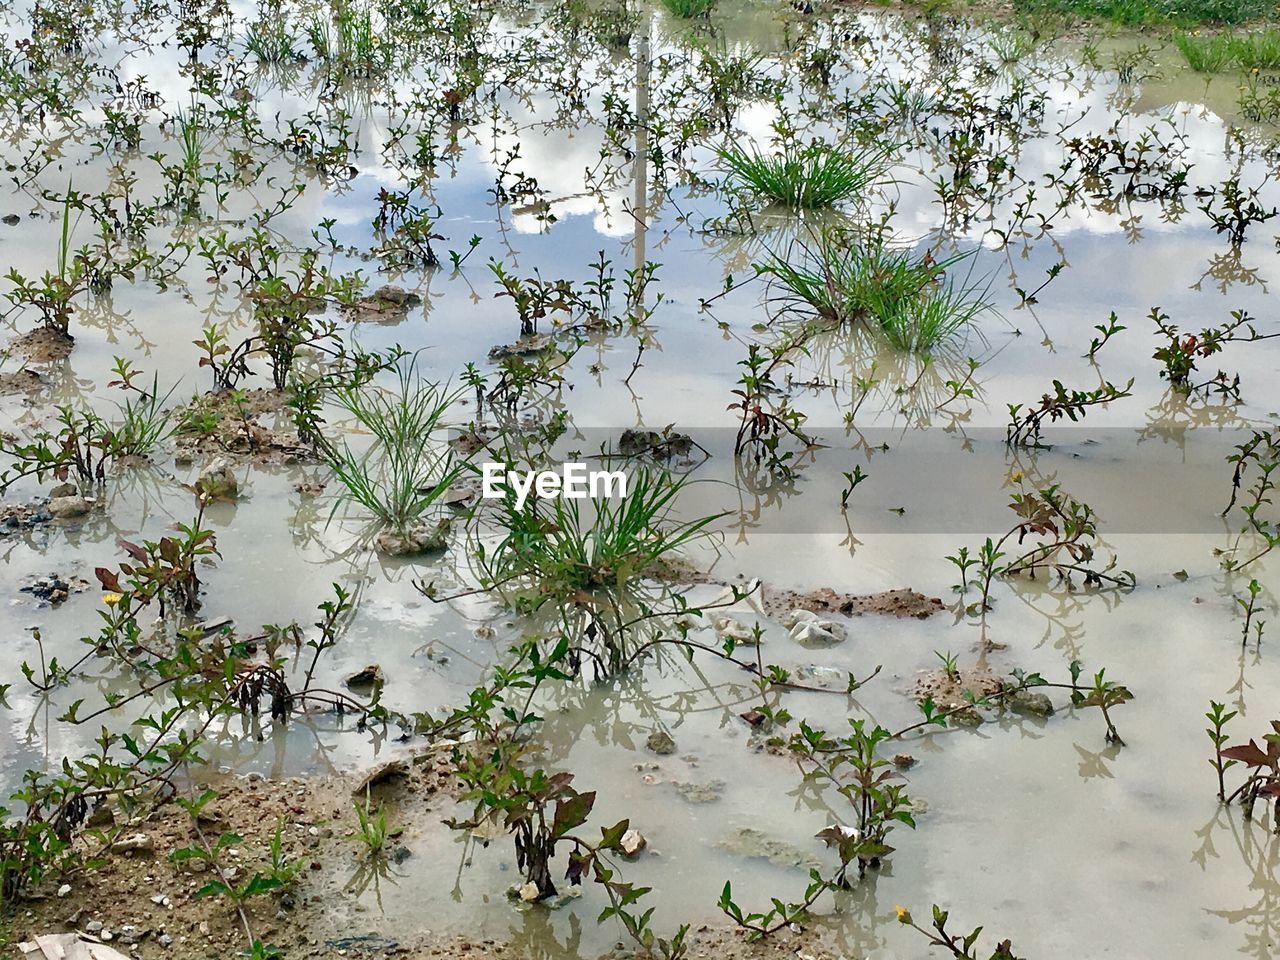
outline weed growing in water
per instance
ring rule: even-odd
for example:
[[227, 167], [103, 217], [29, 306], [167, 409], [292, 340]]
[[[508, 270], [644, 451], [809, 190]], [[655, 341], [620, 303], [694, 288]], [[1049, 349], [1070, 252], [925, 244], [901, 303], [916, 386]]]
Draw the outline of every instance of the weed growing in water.
[[1221, 34], [1206, 37], [1180, 32], [1173, 35], [1175, 44], [1193, 70], [1204, 73], [1217, 73], [1228, 69], [1245, 70], [1271, 70], [1280, 67], [1280, 30], [1260, 30], [1241, 35]]
[[1069, 390], [1058, 380], [1053, 381], [1053, 393], [1045, 393], [1038, 405], [1008, 404], [1010, 421], [1006, 435], [1006, 444], [1015, 447], [1041, 447], [1041, 430], [1046, 422], [1053, 423], [1063, 419], [1078, 422], [1084, 417], [1090, 407], [1101, 405], [1130, 396], [1134, 381], [1131, 377], [1124, 387], [1117, 387], [1109, 382], [1094, 390]]
[[[1098, 539], [1096, 518], [1091, 508], [1052, 485], [1038, 492], [1015, 494], [1009, 506], [1021, 520], [998, 539], [988, 538], [974, 555], [964, 546], [947, 559], [960, 571], [962, 580], [957, 589], [963, 594], [971, 585], [981, 590], [981, 600], [970, 607], [972, 613], [990, 610], [990, 594], [994, 578], [1024, 575], [1034, 578], [1041, 573], [1052, 573], [1070, 584], [1073, 576], [1080, 575], [1086, 584], [1107, 584], [1121, 588], [1133, 587], [1136, 578], [1128, 571], [1112, 572], [1117, 564], [1114, 557], [1101, 567], [1095, 563], [1095, 546]], [[1028, 537], [1044, 537], [1031, 548], [1011, 557], [1006, 552], [1006, 547], [1021, 546]], [[977, 575], [970, 578], [969, 569], [977, 567]]]
[[345, 438], [336, 443], [322, 440], [322, 452], [345, 491], [341, 498], [354, 501], [397, 534], [404, 534], [416, 525], [465, 469], [465, 461], [456, 459], [450, 449], [443, 446], [437, 434], [449, 409], [460, 393], [423, 380], [417, 375], [416, 358], [397, 364], [397, 385], [388, 391], [372, 385], [339, 386], [332, 397], [374, 440], [364, 453], [356, 453]]
[[729, 178], [757, 195], [782, 205], [797, 209], [818, 209], [853, 199], [863, 199], [870, 188], [882, 178], [893, 151], [891, 147], [875, 146], [852, 150], [819, 142], [801, 146], [787, 142], [779, 154], [767, 154], [754, 147], [747, 149], [735, 145], [718, 150], [718, 157]]
[[716, 0], [661, 0], [662, 6], [673, 16], [683, 19], [707, 18], [715, 6]]
[[[1280, 467], [1280, 434], [1274, 431], [1254, 431], [1248, 440], [1237, 446], [1234, 453], [1228, 456], [1227, 461], [1233, 465], [1231, 497], [1222, 515], [1227, 516], [1243, 496], [1243, 501], [1239, 505], [1247, 523], [1236, 543], [1222, 554], [1222, 567], [1227, 570], [1241, 570], [1266, 555], [1280, 543], [1280, 528], [1274, 519], [1266, 515], [1264, 510], [1272, 505], [1272, 497], [1277, 485], [1274, 475]], [[1245, 535], [1250, 535], [1261, 541], [1260, 547], [1243, 561], [1237, 558]], [[1251, 475], [1253, 481], [1246, 486], [1246, 482]]]
[[[932, 920], [931, 929], [924, 928], [915, 922], [909, 910], [901, 906], [896, 907], [897, 921], [916, 930], [928, 938], [930, 945], [945, 948], [957, 960], [979, 960], [979, 954], [975, 952], [977, 942], [984, 928], [980, 926], [967, 935], [953, 934], [947, 931], [946, 927], [950, 914], [935, 904], [932, 909]], [[1007, 939], [997, 943], [988, 960], [1019, 960], [1012, 952], [1012, 943]]]
[[1253, 318], [1243, 310], [1232, 312], [1230, 321], [1218, 327], [1206, 327], [1197, 334], [1180, 334], [1179, 329], [1158, 307], [1154, 307], [1149, 316], [1157, 328], [1157, 333], [1164, 341], [1152, 356], [1164, 365], [1161, 377], [1168, 380], [1173, 389], [1186, 395], [1202, 391], [1222, 394], [1231, 397], [1239, 397], [1239, 377], [1220, 370], [1211, 378], [1199, 384], [1192, 379], [1197, 367], [1197, 360], [1206, 359], [1221, 352], [1227, 344], [1234, 342], [1252, 342], [1280, 337], [1280, 332], [1260, 334], [1253, 324]]
[[372, 806], [370, 798], [366, 795], [363, 802], [355, 801], [354, 808], [357, 819], [355, 837], [361, 841], [370, 855], [375, 856], [383, 852], [389, 839], [393, 836], [394, 832], [387, 824], [385, 807], [379, 804], [375, 810]]
[[813, 246], [803, 247], [804, 258], [797, 264], [775, 254], [765, 268], [786, 290], [788, 297], [808, 306], [822, 318], [837, 323], [864, 323], [882, 332], [897, 349], [926, 353], [957, 333], [991, 308], [984, 289], [972, 284], [962, 284], [947, 276], [947, 271], [970, 256], [966, 253], [936, 261], [930, 253], [918, 258], [909, 251], [890, 249], [881, 237], [866, 242], [839, 231], [824, 231]]
[[687, 480], [641, 466], [629, 472], [627, 496], [591, 500], [594, 510], [584, 511], [580, 500], [561, 497], [547, 500], [533, 497], [518, 509], [512, 492], [503, 499], [502, 525], [507, 534], [485, 559], [495, 581], [521, 580], [532, 586], [533, 592], [522, 605], [535, 610], [550, 599], [561, 603], [580, 591], [626, 587], [631, 581], [652, 574], [655, 564], [681, 548], [708, 535], [707, 527], [718, 517], [712, 515], [682, 522], [674, 518], [675, 502]]

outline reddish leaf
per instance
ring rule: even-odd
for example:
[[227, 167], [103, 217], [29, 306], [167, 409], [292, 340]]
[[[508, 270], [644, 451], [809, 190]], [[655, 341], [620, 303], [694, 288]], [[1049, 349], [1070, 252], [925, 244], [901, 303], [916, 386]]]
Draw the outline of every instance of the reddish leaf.
[[1242, 762], [1251, 767], [1260, 767], [1268, 764], [1269, 760], [1268, 755], [1251, 739], [1248, 744], [1227, 748], [1220, 751], [1220, 756], [1226, 759], [1236, 760]]
[[95, 572], [98, 579], [105, 590], [116, 592], [122, 592], [117, 573], [106, 568], [102, 567], [96, 567]]

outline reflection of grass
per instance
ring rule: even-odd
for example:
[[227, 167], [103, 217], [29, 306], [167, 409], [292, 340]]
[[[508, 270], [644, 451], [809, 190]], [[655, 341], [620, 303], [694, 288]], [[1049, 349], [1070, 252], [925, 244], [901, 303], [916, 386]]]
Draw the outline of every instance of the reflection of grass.
[[715, 4], [715, 0], [661, 0], [663, 7], [672, 15], [680, 18], [687, 19], [708, 16]]
[[1280, 30], [1263, 30], [1239, 36], [1224, 34], [1208, 37], [1203, 37], [1180, 33], [1175, 35], [1174, 42], [1192, 69], [1198, 72], [1214, 73], [1231, 68], [1246, 70], [1280, 68]]
[[862, 194], [883, 173], [888, 151], [878, 146], [852, 152], [816, 143], [802, 148], [788, 145], [780, 155], [763, 154], [754, 148], [747, 150], [734, 146], [719, 151], [719, 159], [732, 178], [744, 184], [756, 194], [793, 208], [810, 209], [826, 207]]
[[1084, 17], [1106, 19], [1129, 25], [1160, 23], [1180, 23], [1189, 24], [1209, 22], [1237, 23], [1276, 15], [1275, 0], [1015, 0], [1015, 9], [1027, 13], [1062, 12]]

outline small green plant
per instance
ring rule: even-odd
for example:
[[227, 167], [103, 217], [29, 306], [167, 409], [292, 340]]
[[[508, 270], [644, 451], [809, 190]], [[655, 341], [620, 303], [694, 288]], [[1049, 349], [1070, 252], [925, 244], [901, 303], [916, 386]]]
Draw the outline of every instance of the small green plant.
[[1203, 328], [1199, 333], [1180, 333], [1179, 329], [1159, 307], [1153, 307], [1149, 316], [1157, 328], [1157, 334], [1163, 340], [1152, 356], [1163, 364], [1161, 375], [1179, 393], [1190, 394], [1202, 391], [1239, 397], [1239, 377], [1220, 370], [1210, 379], [1197, 383], [1192, 379], [1197, 369], [1197, 361], [1209, 358], [1223, 351], [1228, 344], [1235, 342], [1253, 342], [1280, 337], [1280, 332], [1261, 333], [1255, 328], [1253, 318], [1244, 310], [1233, 311], [1229, 321], [1219, 326]]
[[449, 486], [460, 476], [465, 466], [437, 436], [450, 408], [460, 393], [420, 379], [414, 358], [397, 364], [397, 383], [392, 390], [383, 390], [373, 385], [341, 385], [334, 390], [333, 398], [373, 439], [371, 446], [362, 453], [355, 452], [344, 437], [336, 443], [324, 441], [321, 449], [344, 490], [341, 498], [357, 503], [381, 523], [400, 534], [412, 529], [439, 501]]
[[828, 207], [852, 199], [864, 199], [870, 188], [883, 178], [892, 151], [889, 147], [877, 146], [850, 149], [818, 142], [802, 146], [787, 142], [779, 154], [766, 154], [754, 147], [747, 149], [737, 146], [721, 148], [718, 153], [719, 160], [730, 179], [757, 195], [781, 205], [797, 209], [814, 209]]
[[[1062, 491], [1057, 484], [1038, 491], [1014, 494], [1009, 506], [1019, 517], [1018, 522], [998, 539], [988, 537], [974, 555], [965, 546], [946, 559], [960, 570], [963, 582], [955, 587], [963, 595], [971, 585], [980, 589], [981, 599], [969, 607], [971, 612], [985, 612], [991, 608], [991, 589], [995, 579], [1023, 575], [1033, 578], [1041, 574], [1053, 574], [1071, 586], [1074, 577], [1079, 576], [1085, 583], [1127, 589], [1134, 585], [1135, 579], [1130, 571], [1115, 571], [1115, 557], [1100, 565], [1096, 559], [1097, 521], [1092, 508]], [[1032, 547], [1011, 555], [1008, 551], [1015, 546], [1024, 547], [1027, 538], [1038, 538]], [[976, 567], [977, 575], [970, 578], [969, 570]]]
[[1084, 418], [1089, 408], [1105, 404], [1130, 396], [1134, 381], [1132, 377], [1123, 388], [1105, 381], [1095, 390], [1068, 389], [1058, 380], [1052, 381], [1053, 392], [1044, 394], [1038, 405], [1008, 404], [1010, 421], [1006, 435], [1006, 445], [1017, 447], [1041, 447], [1041, 431], [1046, 422], [1053, 423], [1063, 419], [1077, 422]]
[[[977, 942], [984, 928], [979, 926], [967, 935], [952, 934], [945, 929], [949, 919], [949, 913], [935, 904], [932, 909], [932, 920], [931, 929], [923, 928], [916, 923], [909, 910], [901, 906], [895, 908], [898, 922], [916, 930], [927, 938], [930, 945], [946, 949], [955, 960], [980, 960], [979, 954], [975, 952]], [[1019, 960], [1012, 952], [1011, 942], [1007, 939], [997, 943], [988, 960]]]
[[1086, 357], [1092, 360], [1113, 336], [1128, 328], [1119, 323], [1116, 313], [1112, 310], [1106, 323], [1095, 325], [1094, 329], [1099, 332], [1099, 337], [1092, 339]]
[[1226, 803], [1225, 772], [1236, 764], [1236, 760], [1224, 758], [1222, 751], [1227, 744], [1226, 725], [1239, 714], [1237, 710], [1227, 711], [1224, 704], [1210, 701], [1210, 711], [1205, 714], [1211, 726], [1205, 729], [1215, 750], [1209, 762], [1216, 772], [1218, 787], [1218, 798], [1220, 802]]
[[1178, 31], [1173, 37], [1175, 45], [1193, 70], [1202, 73], [1217, 73], [1233, 63], [1226, 36], [1203, 36]]
[[385, 807], [380, 804], [375, 808], [371, 807], [371, 799], [367, 795], [362, 802], [356, 801], [354, 805], [357, 821], [355, 835], [365, 846], [370, 855], [378, 855], [384, 851], [389, 840], [393, 834], [387, 823]]
[[1234, 598], [1237, 606], [1243, 615], [1242, 636], [1242, 646], [1247, 645], [1252, 632], [1255, 637], [1256, 644], [1260, 646], [1266, 621], [1254, 618], [1257, 612], [1257, 601], [1262, 589], [1257, 579], [1251, 579], [1247, 587], [1245, 596]]
[[846, 481], [846, 485], [841, 494], [841, 510], [847, 509], [848, 502], [850, 497], [857, 486], [867, 479], [868, 475], [862, 471], [861, 466], [856, 464], [853, 471], [843, 471], [842, 474]]

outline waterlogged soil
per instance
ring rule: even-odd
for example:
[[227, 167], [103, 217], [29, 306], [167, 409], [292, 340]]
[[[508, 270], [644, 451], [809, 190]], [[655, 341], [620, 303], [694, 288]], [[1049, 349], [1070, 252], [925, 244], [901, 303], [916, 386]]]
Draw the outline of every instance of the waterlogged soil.
[[[26, 898], [7, 931], [17, 943], [48, 933], [76, 933], [87, 942], [105, 943], [134, 957], [197, 960], [238, 955], [244, 933], [240, 916], [224, 899], [197, 895], [211, 881], [241, 886], [256, 874], [270, 876], [278, 830], [278, 859], [295, 867], [297, 877], [278, 898], [253, 898], [244, 904], [245, 915], [258, 936], [297, 958], [392, 956], [409, 958], [528, 957], [529, 944], [433, 933], [430, 917], [380, 917], [359, 896], [394, 875], [412, 858], [439, 857], [447, 835], [441, 821], [456, 811], [448, 748], [400, 756], [356, 775], [271, 779], [227, 774], [193, 788], [193, 795], [211, 788], [218, 796], [201, 807], [196, 817], [172, 803], [130, 819], [115, 819], [105, 807], [93, 817], [95, 828], [104, 832], [101, 841], [79, 840], [85, 856], [102, 864], [65, 884], [51, 879]], [[690, 956], [754, 960], [795, 956], [798, 949], [816, 960], [829, 957], [816, 935], [787, 930], [770, 943], [751, 943], [736, 929], [701, 925], [689, 933]], [[348, 828], [353, 802], [384, 811], [391, 833], [385, 847], [375, 852]], [[730, 838], [729, 847], [744, 856], [762, 855], [785, 865], [819, 865], [794, 849], [757, 835]], [[227, 834], [235, 835], [216, 869], [198, 857], [173, 861], [174, 851], [210, 847]], [[541, 908], [499, 898], [494, 908], [527, 913]], [[351, 875], [340, 892], [327, 877], [338, 864]], [[631, 954], [620, 946], [604, 955], [621, 958]]]
[[[1275, 554], [1232, 572], [1222, 562], [1261, 547], [1227, 507], [1234, 445], [1280, 422], [1280, 340], [1238, 341], [1199, 361], [1202, 376], [1239, 376], [1240, 396], [1171, 389], [1150, 311], [1158, 306], [1185, 336], [1245, 310], [1263, 334], [1274, 331], [1280, 129], [1245, 116], [1251, 76], [1190, 74], [1165, 31], [1101, 40], [1079, 25], [1042, 35], [968, 16], [727, 1], [692, 25], [645, 5], [621, 45], [565, 5], [442, 5], [433, 27], [372, 17], [386, 66], [339, 70], [297, 29], [301, 56], [268, 63], [250, 50], [250, 28], [332, 14], [314, 4], [198, 10], [177, 35], [181, 11], [139, 4], [120, 15], [77, 6], [32, 32], [33, 7], [2, 11], [6, 57], [43, 42], [44, 65], [3, 61], [9, 126], [0, 212], [22, 218], [0, 238], [4, 263], [30, 279], [56, 270], [64, 224], [73, 251], [100, 236], [92, 212], [62, 208], [69, 181], [121, 230], [112, 252], [145, 245], [163, 264], [75, 296], [70, 341], [44, 331], [36, 302], [0, 317], [0, 434], [28, 438], [56, 428], [59, 405], [89, 409], [116, 425], [138, 394], [113, 385], [121, 357], [168, 399], [176, 434], [79, 490], [87, 510], [54, 519], [55, 477], [18, 481], [0, 499], [0, 774], [7, 795], [30, 769], [51, 773], [91, 751], [98, 730], [58, 721], [77, 699], [96, 706], [133, 682], [114, 659], [96, 654], [68, 683], [37, 691], [20, 666], [78, 662], [104, 622], [96, 569], [126, 560], [120, 544], [155, 540], [192, 521], [196, 480], [212, 463], [233, 471], [237, 489], [204, 512], [218, 550], [200, 562], [200, 623], [254, 637], [295, 620], [305, 640], [336, 583], [356, 601], [336, 646], [317, 662], [315, 683], [367, 699], [345, 680], [375, 665], [385, 705], [447, 716], [528, 638], [558, 639], [562, 610], [531, 616], [477, 584], [503, 532], [493, 503], [452, 525], [446, 550], [407, 559], [378, 550], [377, 528], [297, 434], [265, 358], [255, 355], [237, 389], [216, 391], [199, 339], [208, 326], [235, 344], [258, 332], [260, 302], [241, 285], [243, 266], [203, 254], [256, 232], [287, 275], [310, 248], [331, 273], [367, 279], [355, 308], [303, 301], [349, 347], [409, 350], [422, 377], [462, 388], [445, 424], [457, 453], [496, 457], [504, 442], [547, 443], [546, 458], [687, 472], [672, 520], [715, 516], [714, 533], [649, 567], [627, 604], [713, 606], [737, 645], [708, 616], [679, 623], [707, 656], [663, 651], [619, 676], [583, 675], [542, 690], [530, 742], [537, 764], [597, 794], [588, 832], [626, 817], [647, 843], [621, 874], [645, 888], [659, 937], [689, 922], [693, 958], [937, 957], [895, 910], [949, 909], [961, 934], [983, 924], [982, 956], [1007, 936], [1020, 957], [1274, 957], [1280, 902], [1273, 812], [1218, 805], [1203, 714], [1212, 700], [1233, 709], [1232, 743], [1266, 734], [1280, 687], [1270, 634], [1242, 645], [1241, 597], [1258, 581], [1257, 618], [1277, 623]], [[256, 935], [292, 958], [349, 956], [590, 958], [632, 950], [597, 886], [540, 905], [510, 899], [521, 878], [510, 836], [452, 830], [442, 821], [467, 814], [444, 757], [413, 733], [320, 711], [278, 721], [239, 715], [209, 730], [204, 780], [219, 793], [200, 829], [173, 803], [120, 827], [151, 847], [45, 883], [12, 914], [12, 938], [90, 927], [137, 957], [227, 958], [245, 948], [243, 924], [226, 898], [192, 898], [210, 877], [171, 862], [169, 851], [234, 831], [234, 883], [262, 870], [278, 823], [285, 856], [305, 862], [293, 892], [250, 898], [244, 909]], [[815, 439], [777, 475], [733, 450], [741, 419], [731, 408], [748, 355], [813, 320], [755, 265], [803, 255], [819, 225], [869, 224], [885, 218], [892, 250], [959, 261], [958, 281], [987, 293], [992, 308], [925, 356], [895, 349], [860, 324], [817, 332], [777, 370], [766, 398], [788, 400]], [[1125, 745], [1109, 741], [1101, 713], [1055, 688], [1047, 700], [975, 707], [946, 728], [923, 727], [882, 747], [909, 796], [915, 827], [896, 826], [891, 857], [849, 888], [821, 897], [811, 926], [750, 945], [716, 907], [726, 881], [747, 912], [803, 897], [811, 865], [837, 866], [816, 834], [854, 816], [845, 798], [804, 779], [783, 743], [802, 723], [844, 737], [856, 718], [893, 732], [919, 723], [921, 700], [948, 708], [997, 691], [1015, 669], [1066, 683], [1073, 665], [1125, 685], [1135, 698], [1112, 711]], [[790, 215], [729, 189], [715, 150], [728, 142], [770, 150], [784, 120], [808, 139], [898, 144], [883, 184], [827, 214]], [[1134, 573], [1132, 590], [1050, 575], [995, 580], [986, 616], [955, 563], [1026, 516], [1025, 495], [1062, 489], [1097, 511], [1091, 558]], [[549, 310], [529, 334], [494, 273], [588, 289], [601, 250], [615, 279], [606, 321]], [[1009, 405], [1036, 406], [1056, 380], [1078, 390], [1133, 380], [1129, 396], [1046, 426], [1043, 449], [1006, 447]], [[383, 856], [371, 857], [356, 834], [355, 789], [367, 772], [400, 760], [409, 772], [370, 790], [397, 832]], [[377, 223], [401, 201], [422, 207], [437, 266], [406, 255]], [[1233, 245], [1210, 218], [1232, 178], [1262, 210]], [[181, 120], [195, 115], [202, 186], [192, 211], [180, 190]], [[549, 364], [510, 399], [478, 403], [473, 377], [494, 388], [512, 361]], [[50, 605], [21, 588], [49, 575], [94, 586]], [[360, 452], [371, 440], [331, 403], [325, 428]], [[829, 643], [795, 637], [796, 610], [830, 622]], [[137, 710], [125, 704], [101, 721], [136, 734]], [[310, 662], [305, 646], [282, 667], [296, 690]], [[760, 693], [760, 666], [783, 670], [791, 683]], [[302, 347], [295, 369], [321, 373], [325, 354]], [[654, 284], [628, 299], [623, 286], [656, 263]], [[1113, 311], [1124, 328], [1091, 350]], [[793, 719], [771, 728], [764, 712], [782, 707]], [[1278, 75], [1260, 71], [1254, 92], [1263, 97]]]

